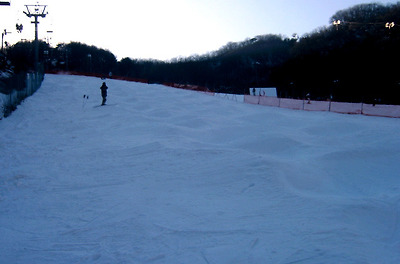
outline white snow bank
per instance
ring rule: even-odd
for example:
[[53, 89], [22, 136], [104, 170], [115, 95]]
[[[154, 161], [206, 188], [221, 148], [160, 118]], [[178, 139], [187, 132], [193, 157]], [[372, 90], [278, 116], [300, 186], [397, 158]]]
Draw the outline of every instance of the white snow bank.
[[108, 106], [99, 107], [101, 79], [84, 77], [47, 75], [41, 89], [27, 100], [8, 118], [0, 122], [0, 263], [400, 263], [400, 257], [400, 120], [360, 116], [350, 116], [324, 112], [305, 112], [274, 108], [260, 108], [194, 92], [158, 86], [108, 80], [109, 91]]

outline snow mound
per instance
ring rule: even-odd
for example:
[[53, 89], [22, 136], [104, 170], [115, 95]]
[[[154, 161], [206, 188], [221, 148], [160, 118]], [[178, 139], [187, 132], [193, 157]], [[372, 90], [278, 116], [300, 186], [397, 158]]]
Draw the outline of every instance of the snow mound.
[[160, 86], [108, 80], [108, 106], [101, 106], [100, 86], [103, 80], [87, 77], [47, 75], [40, 90], [27, 100], [9, 118], [0, 120], [0, 263], [337, 263], [400, 263], [400, 119], [342, 115], [324, 112], [305, 112], [243, 104], [195, 92]]

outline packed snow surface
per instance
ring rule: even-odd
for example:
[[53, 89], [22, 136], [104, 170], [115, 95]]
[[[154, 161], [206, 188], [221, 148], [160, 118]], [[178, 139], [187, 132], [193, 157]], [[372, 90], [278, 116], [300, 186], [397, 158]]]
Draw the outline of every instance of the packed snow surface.
[[0, 121], [0, 263], [249, 263], [400, 263], [400, 119], [345, 115], [323, 112], [308, 112], [248, 105], [205, 94], [160, 86], [108, 80], [108, 105], [99, 108], [101, 79], [61, 75], [46, 75], [41, 89], [27, 100], [8, 118]]

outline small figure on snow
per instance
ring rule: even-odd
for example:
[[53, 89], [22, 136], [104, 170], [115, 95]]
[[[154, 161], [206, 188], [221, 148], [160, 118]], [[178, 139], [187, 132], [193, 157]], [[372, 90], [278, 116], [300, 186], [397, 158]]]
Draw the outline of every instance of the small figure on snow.
[[306, 97], [308, 102], [307, 103], [307, 104], [311, 104], [311, 97], [310, 93], [307, 93]]
[[104, 81], [101, 87], [100, 86], [101, 91], [102, 99], [103, 97], [102, 104], [100, 105], [105, 105], [106, 102], [107, 92], [108, 87], [107, 87], [105, 82]]

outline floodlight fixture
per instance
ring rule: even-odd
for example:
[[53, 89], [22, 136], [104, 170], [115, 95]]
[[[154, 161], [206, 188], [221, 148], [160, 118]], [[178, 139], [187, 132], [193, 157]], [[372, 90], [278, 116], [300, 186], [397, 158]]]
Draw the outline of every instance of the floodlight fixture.
[[395, 25], [395, 23], [393, 22], [389, 23], [391, 22], [387, 22], [385, 25], [386, 28], [390, 29], [394, 27]]
[[334, 20], [333, 23], [334, 26], [336, 26], [337, 31], [339, 27], [342, 23], [342, 21], [340, 20]]
[[22, 12], [29, 17], [43, 17], [43, 18], [49, 13], [47, 12], [46, 11], [47, 5], [41, 5], [38, 4], [34, 5], [25, 5], [27, 11]]
[[335, 20], [334, 22], [333, 20], [333, 25], [338, 26], [341, 24], [341, 20]]

